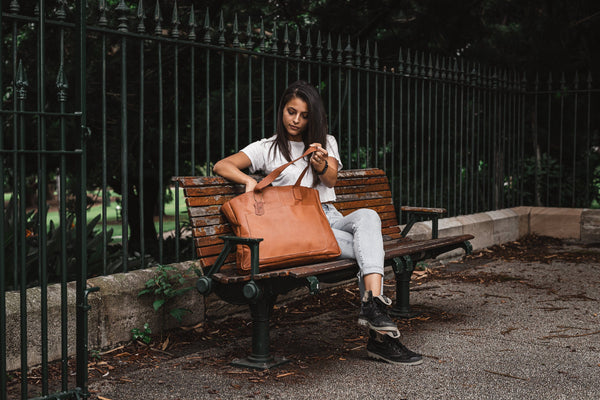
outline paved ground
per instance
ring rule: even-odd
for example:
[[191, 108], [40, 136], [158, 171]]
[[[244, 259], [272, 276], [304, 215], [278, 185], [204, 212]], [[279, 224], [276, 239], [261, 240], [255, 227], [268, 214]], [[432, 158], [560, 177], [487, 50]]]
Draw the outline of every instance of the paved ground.
[[[248, 328], [243, 319], [231, 319], [220, 331], [216, 325], [207, 325], [202, 342], [191, 352], [145, 365], [117, 376], [91, 377], [90, 386], [94, 398], [115, 400], [144, 399], [443, 399], [600, 399], [600, 262], [568, 262], [549, 256], [549, 263], [477, 259], [436, 268], [415, 282], [411, 303], [424, 314], [409, 321], [399, 321], [406, 346], [425, 355], [423, 365], [410, 367], [396, 366], [366, 358], [364, 330], [355, 325], [359, 302], [353, 287], [341, 288], [293, 305], [279, 307], [272, 332], [273, 352], [288, 356], [292, 362], [282, 368], [267, 372], [253, 372], [230, 367], [225, 361], [244, 354], [249, 347]], [[327, 312], [329, 302], [336, 307]], [[236, 332], [244, 339], [235, 340]]]

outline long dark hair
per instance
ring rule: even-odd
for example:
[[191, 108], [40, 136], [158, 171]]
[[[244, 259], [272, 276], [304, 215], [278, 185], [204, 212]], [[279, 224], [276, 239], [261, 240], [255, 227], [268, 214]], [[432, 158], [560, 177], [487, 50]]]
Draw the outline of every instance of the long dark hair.
[[311, 143], [320, 143], [324, 149], [326, 149], [328, 128], [326, 114], [323, 102], [316, 88], [307, 82], [302, 80], [298, 80], [290, 85], [283, 94], [280, 101], [278, 109], [276, 131], [276, 138], [271, 149], [275, 151], [275, 146], [282, 154], [286, 160], [291, 161], [291, 158], [288, 134], [283, 122], [283, 114], [285, 106], [291, 99], [298, 98], [306, 102], [308, 110], [308, 121], [306, 129], [302, 134], [302, 137], [306, 150]]

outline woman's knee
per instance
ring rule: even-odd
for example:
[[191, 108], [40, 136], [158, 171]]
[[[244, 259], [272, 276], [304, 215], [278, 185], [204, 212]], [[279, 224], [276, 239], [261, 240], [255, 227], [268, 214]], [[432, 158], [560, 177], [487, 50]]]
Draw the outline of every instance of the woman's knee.
[[355, 212], [357, 216], [360, 220], [378, 227], [381, 227], [381, 220], [378, 213], [374, 210], [365, 208], [366, 209], [360, 209], [356, 211]]

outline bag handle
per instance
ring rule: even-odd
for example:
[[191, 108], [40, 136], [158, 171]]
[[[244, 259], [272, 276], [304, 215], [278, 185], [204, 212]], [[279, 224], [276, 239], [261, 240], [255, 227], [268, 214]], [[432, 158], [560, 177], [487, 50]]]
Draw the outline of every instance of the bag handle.
[[[316, 148], [311, 146], [305, 151], [303, 155], [287, 163], [282, 165], [270, 173], [255, 186], [254, 191], [259, 191], [263, 189], [273, 182], [286, 168], [295, 162], [311, 154], [317, 150]], [[298, 179], [294, 186], [298, 186], [305, 175], [310, 165], [310, 163], [304, 170]]]

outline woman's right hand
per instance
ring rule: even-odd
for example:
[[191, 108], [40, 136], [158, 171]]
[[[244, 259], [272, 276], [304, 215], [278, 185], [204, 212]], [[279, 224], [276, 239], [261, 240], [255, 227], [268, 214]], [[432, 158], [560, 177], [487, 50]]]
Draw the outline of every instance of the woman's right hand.
[[257, 184], [256, 180], [241, 171], [251, 166], [251, 162], [247, 155], [242, 152], [237, 153], [229, 156], [219, 161], [214, 165], [213, 170], [214, 173], [234, 182], [245, 185], [245, 191], [248, 192], [253, 190]]

